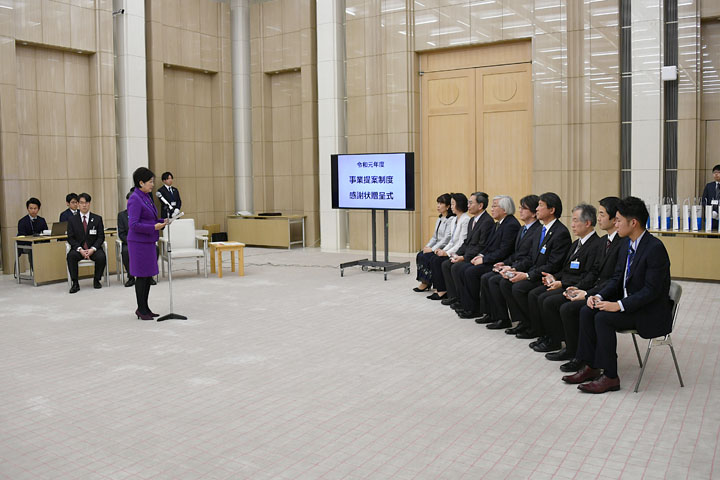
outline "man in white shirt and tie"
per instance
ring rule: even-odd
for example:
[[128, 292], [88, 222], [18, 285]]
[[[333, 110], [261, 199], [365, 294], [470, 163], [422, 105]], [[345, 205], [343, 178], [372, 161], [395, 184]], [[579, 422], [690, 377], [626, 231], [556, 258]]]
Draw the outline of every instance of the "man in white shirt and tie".
[[101, 280], [106, 264], [106, 256], [103, 250], [104, 237], [104, 227], [102, 217], [90, 212], [91, 196], [86, 193], [81, 193], [78, 201], [79, 213], [69, 219], [67, 227], [67, 241], [70, 245], [70, 249], [67, 255], [67, 263], [70, 274], [72, 285], [69, 293], [73, 294], [79, 291], [78, 272], [78, 263], [82, 260], [89, 259], [95, 262], [94, 279], [94, 289], [102, 288]]
[[161, 218], [167, 218], [172, 214], [175, 209], [180, 210], [182, 203], [178, 189], [173, 186], [174, 178], [172, 172], [164, 172], [161, 177], [161, 179], [164, 185], [157, 190], [172, 207], [172, 210], [168, 216], [169, 207], [165, 203], [161, 201]]

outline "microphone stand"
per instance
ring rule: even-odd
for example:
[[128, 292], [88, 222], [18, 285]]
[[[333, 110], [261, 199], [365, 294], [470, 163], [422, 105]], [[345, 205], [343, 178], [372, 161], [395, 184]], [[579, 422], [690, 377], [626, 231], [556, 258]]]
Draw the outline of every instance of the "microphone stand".
[[[157, 322], [168, 320], [187, 320], [187, 317], [179, 314], [173, 313], [173, 300], [172, 277], [172, 252], [171, 241], [170, 222], [167, 224], [168, 231], [167, 242], [168, 268], [169, 299], [170, 313], [157, 318]], [[175, 209], [168, 208], [168, 221], [171, 220], [171, 216], [174, 210]]]

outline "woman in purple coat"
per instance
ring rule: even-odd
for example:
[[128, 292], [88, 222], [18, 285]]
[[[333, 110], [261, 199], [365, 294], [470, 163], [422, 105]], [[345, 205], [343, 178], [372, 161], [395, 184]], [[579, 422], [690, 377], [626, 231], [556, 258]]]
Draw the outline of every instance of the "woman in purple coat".
[[133, 177], [135, 188], [127, 203], [128, 219], [129, 228], [127, 238], [129, 258], [129, 273], [136, 278], [135, 287], [138, 309], [134, 312], [140, 320], [151, 320], [158, 315], [153, 313], [148, 306], [148, 299], [152, 276], [158, 275], [158, 266], [156, 252], [156, 243], [159, 238], [159, 231], [167, 225], [167, 220], [158, 219], [157, 212], [150, 193], [154, 187], [154, 173], [143, 166], [135, 170]]

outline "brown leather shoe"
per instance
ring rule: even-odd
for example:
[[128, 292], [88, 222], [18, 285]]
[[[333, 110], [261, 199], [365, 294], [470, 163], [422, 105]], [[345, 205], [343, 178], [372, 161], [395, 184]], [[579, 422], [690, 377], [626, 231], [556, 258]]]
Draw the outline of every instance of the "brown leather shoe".
[[578, 385], [578, 389], [586, 393], [601, 394], [610, 391], [616, 391], [620, 389], [620, 382], [619, 377], [615, 378], [610, 378], [602, 374], [597, 380], [584, 384]]
[[586, 365], [579, 371], [572, 375], [563, 376], [562, 379], [565, 382], [569, 384], [580, 384], [589, 380], [593, 380], [601, 376], [601, 369], [593, 369]]

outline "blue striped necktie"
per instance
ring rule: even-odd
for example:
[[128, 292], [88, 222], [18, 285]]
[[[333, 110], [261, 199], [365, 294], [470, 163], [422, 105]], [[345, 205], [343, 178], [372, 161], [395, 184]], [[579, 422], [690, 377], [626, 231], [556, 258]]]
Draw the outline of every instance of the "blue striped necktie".
[[547, 228], [548, 227], [544, 226], [543, 227], [540, 239], [540, 243], [538, 248], [542, 248], [543, 242], [544, 239], [546, 235]]

